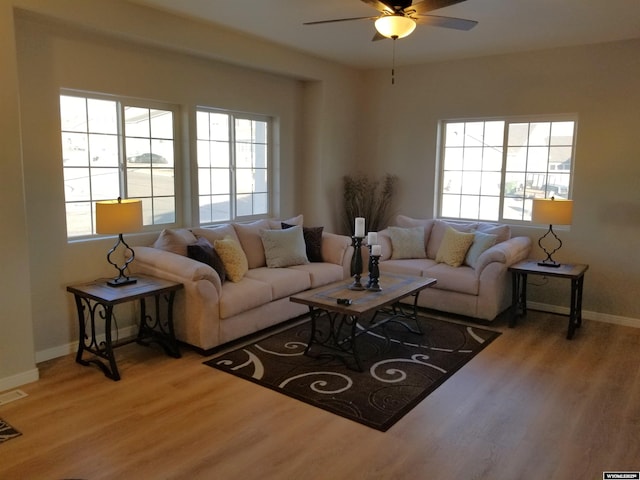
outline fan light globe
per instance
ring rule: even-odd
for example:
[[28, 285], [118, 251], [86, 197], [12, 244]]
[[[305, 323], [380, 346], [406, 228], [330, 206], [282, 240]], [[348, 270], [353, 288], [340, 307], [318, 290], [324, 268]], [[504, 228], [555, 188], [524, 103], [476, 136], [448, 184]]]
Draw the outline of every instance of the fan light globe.
[[403, 38], [411, 34], [416, 27], [416, 23], [412, 18], [401, 15], [385, 15], [375, 20], [375, 28], [380, 34], [388, 38]]

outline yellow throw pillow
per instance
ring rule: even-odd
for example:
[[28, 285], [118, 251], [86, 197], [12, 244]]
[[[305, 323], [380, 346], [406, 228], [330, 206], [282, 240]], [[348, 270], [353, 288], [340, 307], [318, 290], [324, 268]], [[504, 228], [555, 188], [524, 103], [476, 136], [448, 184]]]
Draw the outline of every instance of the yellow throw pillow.
[[247, 258], [239, 243], [229, 236], [225, 236], [222, 240], [215, 240], [214, 244], [214, 248], [222, 260], [226, 273], [228, 279], [233, 282], [240, 282], [248, 270], [248, 263]]
[[468, 233], [460, 232], [449, 226], [446, 231], [436, 256], [436, 262], [441, 263], [445, 263], [453, 267], [458, 267], [462, 264], [469, 249], [473, 242], [475, 237], [475, 233]]

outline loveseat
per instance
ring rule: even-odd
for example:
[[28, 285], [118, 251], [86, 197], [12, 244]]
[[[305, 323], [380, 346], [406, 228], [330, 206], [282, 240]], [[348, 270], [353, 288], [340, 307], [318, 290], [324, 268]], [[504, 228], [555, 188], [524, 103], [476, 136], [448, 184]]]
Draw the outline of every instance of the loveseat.
[[381, 245], [381, 253], [379, 265], [381, 285], [384, 289], [384, 273], [395, 273], [429, 277], [437, 279], [436, 285], [421, 292], [418, 298], [418, 306], [440, 311], [452, 313], [483, 320], [492, 321], [511, 305], [511, 276], [508, 271], [509, 266], [527, 258], [531, 249], [531, 240], [525, 236], [512, 237], [509, 225], [481, 222], [452, 222], [434, 219], [419, 219], [398, 215], [391, 226], [377, 233], [377, 243]]
[[132, 272], [150, 275], [183, 283], [184, 289], [177, 293], [174, 306], [174, 326], [177, 339], [206, 354], [223, 344], [308, 312], [307, 306], [288, 301], [290, 295], [349, 277], [353, 250], [350, 237], [324, 232], [322, 227], [308, 228], [303, 226], [303, 216], [282, 221], [276, 220], [261, 220], [251, 223], [232, 223], [206, 228], [164, 230], [152, 246], [135, 247], [135, 259], [131, 265]]

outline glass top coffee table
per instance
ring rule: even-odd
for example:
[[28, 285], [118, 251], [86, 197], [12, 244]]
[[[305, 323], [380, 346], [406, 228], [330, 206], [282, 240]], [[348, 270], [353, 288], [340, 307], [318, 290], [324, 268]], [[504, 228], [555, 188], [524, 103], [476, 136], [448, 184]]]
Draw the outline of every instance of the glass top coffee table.
[[[400, 323], [415, 334], [422, 334], [417, 319], [417, 303], [419, 292], [436, 284], [436, 279], [425, 277], [385, 274], [381, 280], [382, 291], [363, 290], [359, 291], [349, 289], [353, 279], [340, 281], [321, 287], [305, 291], [290, 297], [290, 301], [308, 306], [311, 318], [311, 335], [304, 354], [312, 356], [311, 349], [315, 346], [338, 355], [349, 366], [346, 357], [353, 358], [358, 370], [362, 371], [362, 364], [357, 347], [357, 337], [390, 322]], [[404, 298], [414, 296], [412, 304], [408, 305], [398, 303]], [[407, 322], [411, 321], [415, 323], [414, 329]]]

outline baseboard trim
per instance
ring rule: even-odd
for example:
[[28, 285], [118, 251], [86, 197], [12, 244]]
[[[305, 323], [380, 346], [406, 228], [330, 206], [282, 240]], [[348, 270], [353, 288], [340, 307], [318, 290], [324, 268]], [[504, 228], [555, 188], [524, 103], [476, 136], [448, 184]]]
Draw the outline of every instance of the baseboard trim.
[[[640, 319], [613, 315], [590, 311], [583, 309], [582, 313], [583, 319], [596, 321], [637, 328], [640, 328]], [[556, 314], [569, 315], [570, 309], [567, 307], [527, 301], [527, 308]]]
[[[36, 352], [35, 356], [36, 358], [36, 363], [40, 363], [45, 361], [64, 356], [77, 352], [79, 342], [75, 341], [70, 343], [44, 350]], [[113, 335], [114, 338], [121, 338], [119, 339], [129, 338], [136, 335], [138, 327], [134, 325], [126, 327], [117, 330], [117, 336]], [[103, 334], [97, 336], [97, 341], [101, 342], [105, 340], [105, 335]]]
[[37, 381], [39, 378], [39, 368], [34, 368], [8, 377], [0, 378], [0, 391], [9, 390], [23, 385]]

